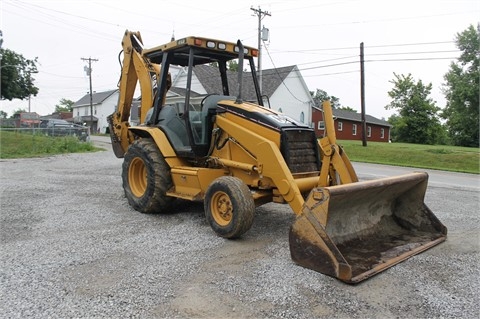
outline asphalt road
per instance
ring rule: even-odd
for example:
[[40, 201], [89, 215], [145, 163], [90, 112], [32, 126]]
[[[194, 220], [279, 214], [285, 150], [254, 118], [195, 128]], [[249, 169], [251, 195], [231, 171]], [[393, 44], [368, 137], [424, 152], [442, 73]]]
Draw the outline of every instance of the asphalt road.
[[429, 185], [440, 187], [448, 187], [463, 188], [475, 190], [480, 190], [480, 178], [478, 175], [474, 174], [459, 173], [443, 171], [414, 168], [363, 163], [353, 163], [356, 171], [361, 179], [372, 179], [405, 174], [416, 171], [423, 171], [429, 173]]
[[[123, 194], [120, 174], [122, 160], [116, 158], [109, 147], [108, 138], [93, 137], [95, 144], [106, 146], [106, 151], [87, 154], [71, 154], [36, 159], [4, 160], [0, 161], [0, 318], [467, 318], [479, 318], [479, 274], [480, 248], [479, 233], [480, 212], [478, 179], [477, 175], [431, 172], [425, 202], [448, 229], [447, 241], [357, 285], [347, 285], [335, 279], [298, 266], [290, 258], [288, 243], [288, 230], [295, 216], [287, 205], [267, 204], [258, 208], [253, 227], [239, 240], [225, 240], [216, 236], [205, 221], [201, 204], [180, 201], [170, 215], [146, 215], [137, 213], [129, 207]], [[398, 174], [395, 168], [353, 163], [361, 180]]]

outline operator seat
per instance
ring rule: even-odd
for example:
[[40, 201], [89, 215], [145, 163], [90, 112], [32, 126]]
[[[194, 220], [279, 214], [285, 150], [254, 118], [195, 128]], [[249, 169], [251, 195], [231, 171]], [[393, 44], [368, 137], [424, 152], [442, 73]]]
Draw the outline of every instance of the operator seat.
[[158, 122], [159, 126], [163, 129], [175, 149], [179, 150], [190, 146], [185, 122], [181, 119], [179, 115], [175, 106], [171, 105], [165, 105], [161, 110], [159, 114]]
[[206, 97], [203, 104], [201, 111], [202, 131], [201, 143], [204, 144], [208, 143], [208, 139], [210, 135], [208, 131], [211, 126], [210, 120], [211, 116], [208, 114], [215, 114], [211, 112], [217, 108], [217, 106], [219, 101], [224, 100], [236, 100], [236, 97], [224, 95], [218, 95], [214, 94], [216, 95], [211, 95]]

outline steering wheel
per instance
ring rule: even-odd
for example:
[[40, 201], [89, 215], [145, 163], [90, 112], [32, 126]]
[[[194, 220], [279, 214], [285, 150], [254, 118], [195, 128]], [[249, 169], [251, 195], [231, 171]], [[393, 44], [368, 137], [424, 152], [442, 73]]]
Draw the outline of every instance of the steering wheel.
[[200, 105], [200, 110], [203, 110], [203, 106], [206, 99], [210, 96], [215, 95], [220, 95], [217, 93], [210, 93], [212, 94], [208, 94], [201, 100]]

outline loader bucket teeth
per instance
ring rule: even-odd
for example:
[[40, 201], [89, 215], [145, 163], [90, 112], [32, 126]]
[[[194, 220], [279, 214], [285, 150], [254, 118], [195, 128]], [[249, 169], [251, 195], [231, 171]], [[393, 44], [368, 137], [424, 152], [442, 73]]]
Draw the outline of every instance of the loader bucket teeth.
[[339, 279], [347, 283], [358, 283], [412, 256], [428, 249], [446, 240], [447, 230], [426, 205], [424, 201], [428, 178], [427, 173], [413, 173], [409, 174], [362, 182], [313, 189], [306, 200], [301, 213], [291, 227], [289, 237], [291, 257], [299, 265]]

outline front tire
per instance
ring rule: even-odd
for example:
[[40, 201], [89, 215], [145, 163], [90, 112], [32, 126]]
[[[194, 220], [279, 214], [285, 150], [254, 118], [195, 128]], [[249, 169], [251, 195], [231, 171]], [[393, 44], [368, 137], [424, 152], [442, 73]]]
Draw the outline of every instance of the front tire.
[[169, 167], [153, 140], [149, 138], [141, 138], [133, 142], [129, 147], [124, 157], [124, 161], [122, 167], [122, 175], [123, 185], [126, 197], [130, 205], [136, 210], [142, 213], [152, 214], [153, 213], [166, 213], [175, 199], [166, 195], [166, 193], [173, 185]]
[[216, 179], [208, 188], [205, 196], [204, 207], [207, 221], [216, 234], [222, 237], [231, 239], [239, 237], [252, 227], [255, 211], [255, 206], [253, 198], [247, 185], [237, 178], [229, 176], [224, 176]]

